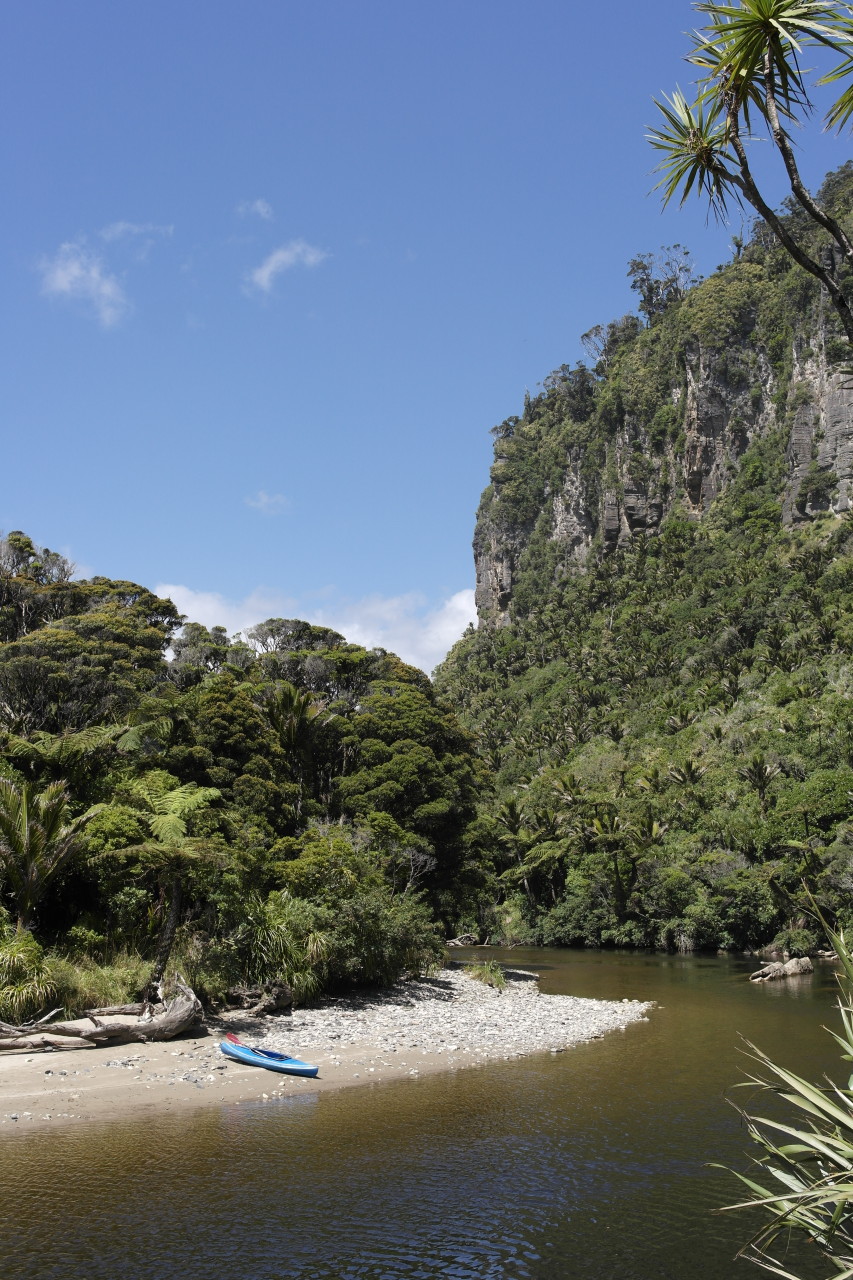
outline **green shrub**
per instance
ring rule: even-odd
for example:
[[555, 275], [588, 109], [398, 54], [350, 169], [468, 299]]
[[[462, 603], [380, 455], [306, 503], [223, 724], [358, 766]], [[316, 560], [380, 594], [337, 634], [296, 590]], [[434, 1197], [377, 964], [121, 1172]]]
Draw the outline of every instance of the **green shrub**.
[[42, 1011], [47, 1002], [56, 997], [57, 985], [43, 949], [28, 931], [6, 935], [0, 942], [0, 1019], [17, 1024]]
[[443, 945], [426, 905], [412, 898], [394, 897], [382, 886], [350, 897], [340, 902], [333, 914], [328, 908], [318, 917], [329, 947], [323, 964], [330, 986], [388, 985], [406, 975], [422, 974], [435, 969], [443, 960]]
[[794, 957], [808, 956], [814, 953], [818, 946], [818, 937], [813, 931], [803, 928], [789, 928], [779, 931], [770, 946], [774, 949], [780, 950]]
[[472, 978], [501, 992], [507, 987], [506, 975], [502, 967], [496, 960], [486, 960], [466, 967], [465, 972]]

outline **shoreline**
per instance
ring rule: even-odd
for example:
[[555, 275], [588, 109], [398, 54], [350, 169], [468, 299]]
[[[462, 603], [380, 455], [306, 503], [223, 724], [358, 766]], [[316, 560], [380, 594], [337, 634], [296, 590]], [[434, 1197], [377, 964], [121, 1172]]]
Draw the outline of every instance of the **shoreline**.
[[[361, 991], [325, 999], [289, 1014], [253, 1018], [238, 1010], [210, 1020], [200, 1031], [163, 1042], [62, 1051], [0, 1055], [0, 1135], [97, 1121], [105, 1122], [197, 1108], [273, 1100], [426, 1075], [546, 1052], [560, 1052], [647, 1018], [651, 1003], [599, 1000], [539, 993], [537, 975], [521, 970], [506, 970], [507, 988], [501, 993], [452, 968], [431, 977], [408, 980], [386, 990]], [[264, 1047], [289, 1052], [321, 1067], [315, 1079], [288, 1076], [243, 1065], [223, 1057], [218, 1044], [229, 1029]]]

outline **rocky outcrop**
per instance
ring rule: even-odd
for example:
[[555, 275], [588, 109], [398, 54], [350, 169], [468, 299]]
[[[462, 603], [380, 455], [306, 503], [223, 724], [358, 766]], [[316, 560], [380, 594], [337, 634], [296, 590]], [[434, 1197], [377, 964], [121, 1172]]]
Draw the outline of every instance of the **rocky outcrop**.
[[556, 575], [583, 564], [596, 548], [608, 553], [654, 531], [677, 504], [691, 518], [702, 519], [738, 473], [743, 454], [756, 439], [782, 428], [788, 476], [782, 496], [783, 521], [794, 524], [850, 510], [853, 493], [853, 375], [838, 370], [826, 353], [831, 341], [825, 332], [794, 338], [784, 384], [752, 331], [726, 347], [686, 342], [664, 405], [679, 427], [662, 443], [636, 413], [625, 412], [617, 430], [606, 443], [606, 462], [596, 470], [585, 464], [584, 449], [575, 444], [565, 450], [562, 479], [544, 486], [540, 511], [521, 526], [508, 519], [501, 502], [504, 482], [499, 468], [480, 508], [474, 539], [477, 607], [481, 624], [502, 625], [509, 621], [515, 586], [534, 530], [552, 544]]
[[[783, 518], [789, 523], [805, 520], [827, 511], [839, 514], [850, 509], [853, 484], [853, 375], [828, 370], [825, 361], [812, 358], [796, 365], [789, 408], [790, 428], [786, 453], [790, 476], [783, 505]], [[810, 485], [810, 476], [827, 478], [824, 484]]]
[[500, 534], [495, 528], [478, 522], [474, 542], [476, 577], [475, 601], [479, 618], [507, 619], [512, 595], [514, 549], [513, 540]]

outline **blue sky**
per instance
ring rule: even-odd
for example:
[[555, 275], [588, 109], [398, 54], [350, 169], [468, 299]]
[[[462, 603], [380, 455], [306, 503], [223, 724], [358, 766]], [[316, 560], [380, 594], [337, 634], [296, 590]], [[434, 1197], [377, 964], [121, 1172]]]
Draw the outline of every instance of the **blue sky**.
[[[2, 213], [4, 477], [0, 490], [0, 529], [20, 528], [92, 571], [168, 589], [189, 616], [233, 630], [270, 615], [313, 617], [431, 668], [464, 626], [472, 610], [471, 533], [491, 454], [490, 427], [513, 412], [553, 367], [580, 357], [579, 333], [632, 308], [624, 267], [631, 256], [679, 240], [705, 273], [727, 257], [732, 227], [707, 226], [701, 206], [664, 212], [649, 193], [654, 157], [644, 140], [653, 96], [691, 78], [680, 60], [693, 13], [684, 0], [615, 0], [600, 6], [542, 0], [436, 0], [428, 6], [389, 0], [231, 1], [150, 0], [144, 5], [44, 0], [4, 11], [5, 202]], [[809, 180], [849, 157], [850, 143], [816, 133], [802, 145]], [[785, 193], [774, 169], [767, 186], [775, 200]]]

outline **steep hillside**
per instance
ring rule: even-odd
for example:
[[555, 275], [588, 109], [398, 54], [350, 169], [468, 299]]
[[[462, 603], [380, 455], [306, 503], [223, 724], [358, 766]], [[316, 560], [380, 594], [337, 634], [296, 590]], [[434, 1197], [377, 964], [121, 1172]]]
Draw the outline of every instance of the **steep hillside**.
[[[815, 945], [805, 909], [804, 880], [832, 915], [853, 921], [853, 833], [849, 824], [853, 786], [853, 516], [853, 390], [839, 363], [846, 351], [816, 289], [759, 228], [736, 260], [641, 322], [628, 316], [600, 331], [598, 364], [558, 370], [518, 417], [496, 428], [495, 465], [479, 511], [475, 539], [481, 624], [455, 647], [436, 679], [476, 737], [492, 781], [481, 811], [481, 836], [492, 857], [489, 885], [470, 924], [484, 934], [549, 942], [745, 948], [781, 939], [795, 948]], [[853, 168], [830, 177], [823, 192], [845, 216], [853, 191]]]
[[[483, 621], [505, 623], [514, 611], [523, 616], [546, 598], [554, 582], [595, 553], [629, 545], [635, 535], [656, 531], [673, 510], [701, 519], [737, 473], [751, 443], [777, 434], [786, 476], [777, 494], [788, 526], [849, 509], [853, 466], [853, 385], [838, 368], [847, 351], [838, 325], [813, 279], [792, 262], [762, 226], [736, 260], [652, 315], [646, 327], [633, 315], [597, 328], [588, 336], [598, 358], [594, 368], [564, 366], [546, 378], [543, 392], [526, 403], [522, 417], [511, 417], [495, 429], [495, 462], [478, 514], [474, 543], [479, 614]], [[853, 195], [853, 164], [826, 179], [822, 195], [837, 214], [847, 215]], [[793, 212], [788, 219], [804, 242], [814, 238], [803, 217]]]

